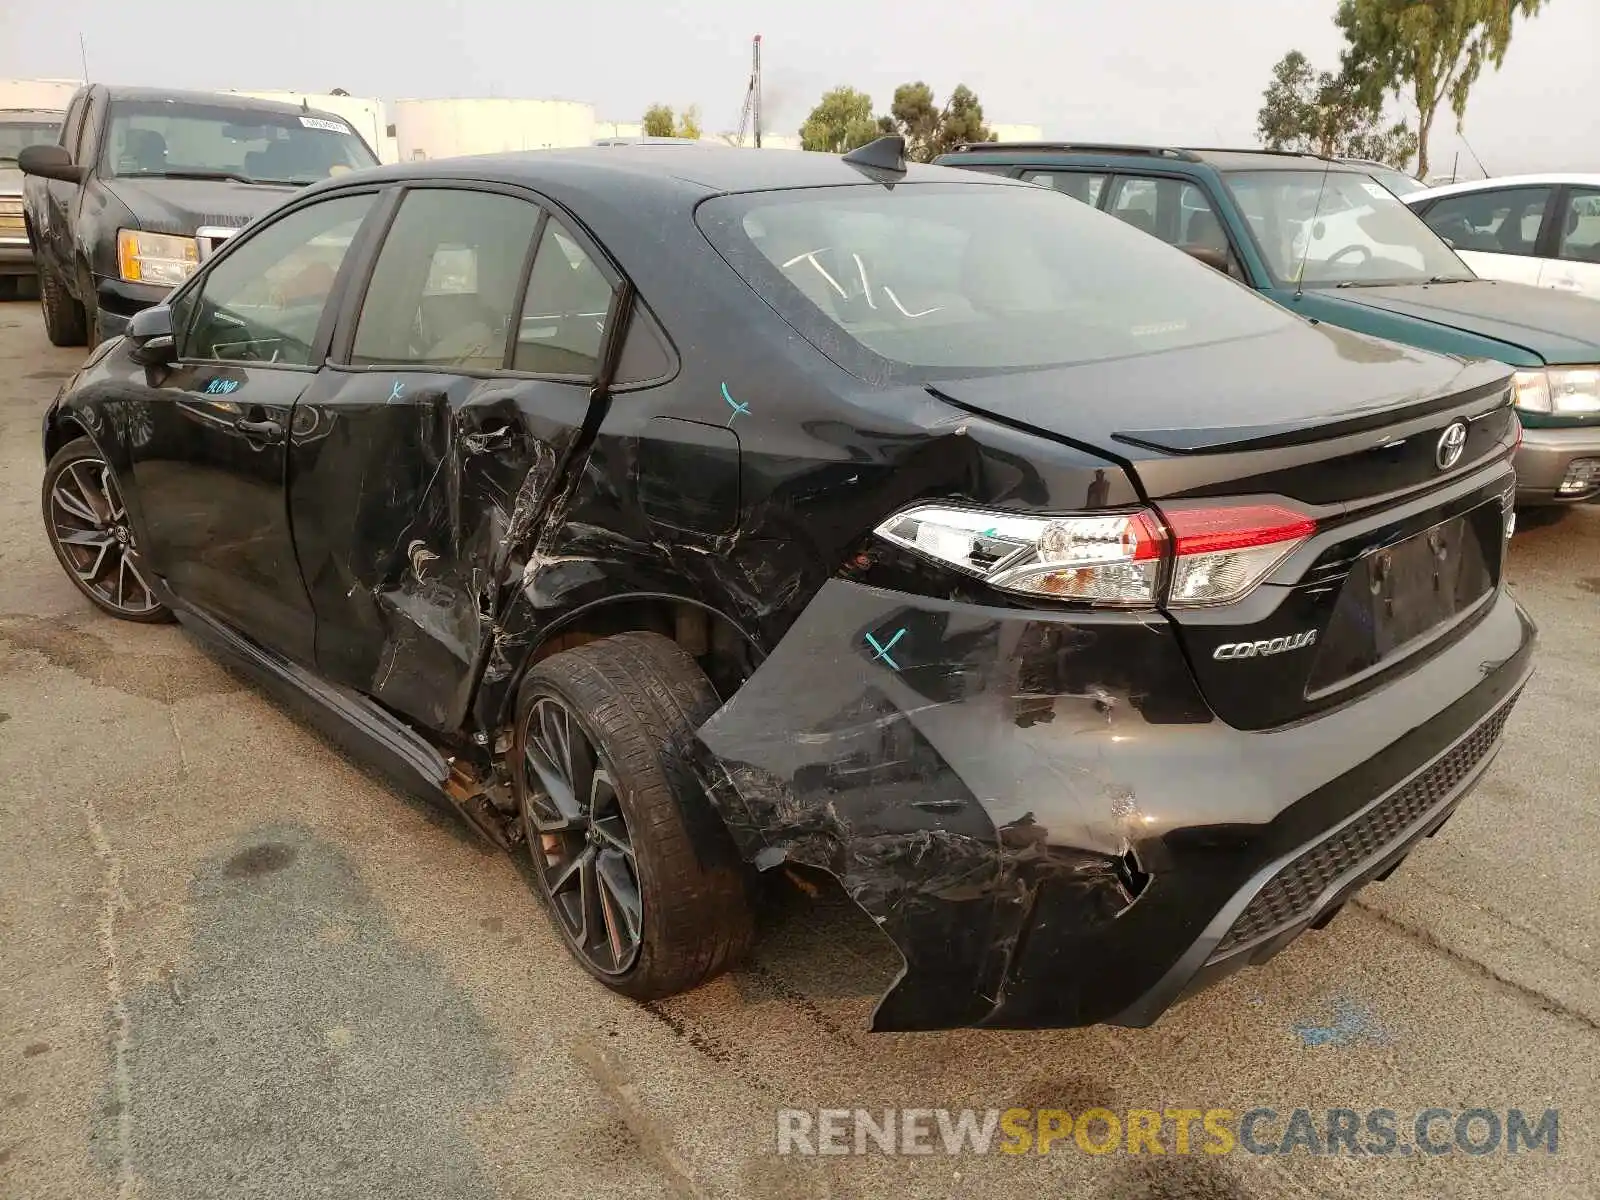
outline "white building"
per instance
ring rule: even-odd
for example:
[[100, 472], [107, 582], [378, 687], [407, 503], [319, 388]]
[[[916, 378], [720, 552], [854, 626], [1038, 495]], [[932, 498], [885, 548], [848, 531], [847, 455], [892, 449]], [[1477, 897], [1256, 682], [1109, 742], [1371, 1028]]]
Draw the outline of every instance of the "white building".
[[65, 110], [76, 90], [83, 86], [82, 81], [53, 79], [25, 80], [0, 79], [0, 110], [9, 109]]
[[593, 107], [586, 103], [563, 100], [487, 98], [483, 99], [403, 99], [393, 102], [392, 111], [398, 155], [404, 161], [529, 150], [592, 145], [597, 124]]
[[988, 126], [999, 142], [1036, 142], [1045, 140], [1042, 126], [1030, 124], [997, 124]]

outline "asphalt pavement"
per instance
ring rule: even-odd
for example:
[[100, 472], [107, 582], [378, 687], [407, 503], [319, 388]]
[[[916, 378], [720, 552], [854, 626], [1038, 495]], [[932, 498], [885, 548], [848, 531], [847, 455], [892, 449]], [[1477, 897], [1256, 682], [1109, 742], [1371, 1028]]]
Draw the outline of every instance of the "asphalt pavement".
[[[481, 847], [450, 817], [401, 798], [202, 652], [179, 628], [122, 624], [95, 613], [62, 576], [39, 520], [40, 415], [83, 352], [50, 348], [33, 302], [0, 304], [0, 1198], [15, 1200], [586, 1197], [1200, 1197], [1600, 1197], [1600, 799], [1600, 507], [1524, 527], [1512, 542], [1510, 584], [1541, 626], [1540, 662], [1489, 777], [1442, 832], [1322, 930], [1168, 1013], [1153, 1029], [870, 1035], [866, 1019], [895, 965], [871, 923], [833, 895], [785, 899], [747, 967], [690, 995], [643, 1007], [605, 992], [568, 959], [516, 864]], [[778, 1155], [778, 1109], [965, 1109], [1274, 1110], [1254, 1141], [1268, 1147], [1286, 1135], [1294, 1109], [1394, 1110], [1403, 1145], [1393, 1153], [1177, 1153], [1090, 1153], [1068, 1136], [1044, 1154], [908, 1154]], [[1410, 1145], [1411, 1115], [1433, 1108], [1558, 1113], [1558, 1146], [1471, 1154], [1454, 1144], [1450, 1118], [1434, 1126], [1445, 1154]]]

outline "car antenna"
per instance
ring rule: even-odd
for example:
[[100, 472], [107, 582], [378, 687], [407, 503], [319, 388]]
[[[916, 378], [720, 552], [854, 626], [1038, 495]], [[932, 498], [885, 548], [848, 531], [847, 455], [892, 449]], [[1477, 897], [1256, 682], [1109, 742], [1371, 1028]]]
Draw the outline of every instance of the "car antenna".
[[1305, 267], [1309, 256], [1310, 245], [1324, 192], [1332, 160], [1324, 156], [1324, 167], [1315, 204], [1311, 218], [1306, 227], [1306, 237], [1302, 252], [1302, 256], [1296, 276], [1296, 287], [1295, 298], [1297, 302], [1303, 295], [1303, 280]]
[[905, 175], [907, 169], [905, 156], [906, 144], [905, 138], [898, 134], [887, 134], [846, 153], [841, 157], [844, 162], [860, 170], [870, 178], [889, 186]]

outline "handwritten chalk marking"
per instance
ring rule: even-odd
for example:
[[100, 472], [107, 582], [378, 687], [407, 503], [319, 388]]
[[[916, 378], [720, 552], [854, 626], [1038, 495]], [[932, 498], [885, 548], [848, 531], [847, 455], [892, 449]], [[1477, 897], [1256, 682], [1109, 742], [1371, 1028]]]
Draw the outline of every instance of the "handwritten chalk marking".
[[889, 653], [906, 632], [906, 628], [900, 628], [886, 645], [880, 645], [870, 632], [865, 635], [865, 639], [876, 652], [875, 659], [882, 659], [893, 669], [899, 671], [899, 666]]
[[401, 381], [394, 381], [392, 387], [388, 400], [392, 402], [401, 398], [404, 386]]
[[737, 402], [732, 398], [725, 382], [721, 386], [722, 395], [733, 410], [727, 423], [730, 427], [733, 420], [739, 415], [749, 415], [748, 405]]

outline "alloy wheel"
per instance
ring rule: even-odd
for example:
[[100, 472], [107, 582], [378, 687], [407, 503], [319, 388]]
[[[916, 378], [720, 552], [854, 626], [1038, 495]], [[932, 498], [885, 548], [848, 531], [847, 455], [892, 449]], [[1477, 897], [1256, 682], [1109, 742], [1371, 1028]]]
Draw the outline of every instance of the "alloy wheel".
[[136, 545], [126, 511], [108, 467], [101, 459], [82, 458], [70, 462], [57, 474], [50, 491], [50, 530], [62, 556], [84, 588], [98, 598], [106, 607], [129, 616], [145, 616], [161, 606], [131, 557]]
[[541, 696], [529, 707], [523, 741], [523, 817], [532, 857], [563, 932], [589, 965], [601, 975], [623, 975], [635, 964], [641, 946], [643, 906], [635, 853], [615, 781], [572, 710], [557, 697]]

